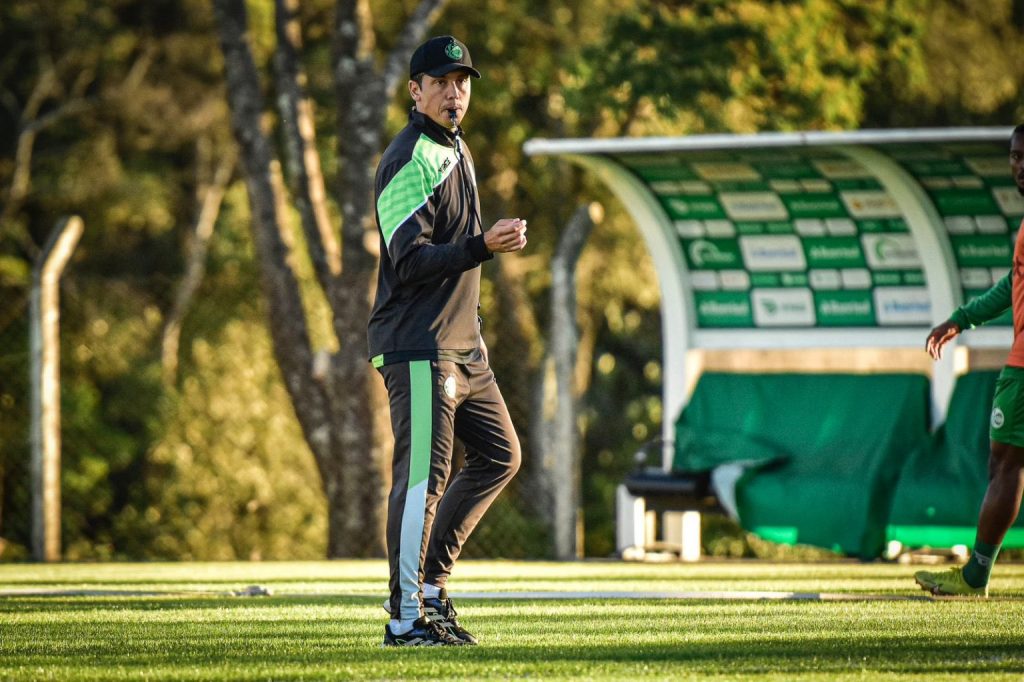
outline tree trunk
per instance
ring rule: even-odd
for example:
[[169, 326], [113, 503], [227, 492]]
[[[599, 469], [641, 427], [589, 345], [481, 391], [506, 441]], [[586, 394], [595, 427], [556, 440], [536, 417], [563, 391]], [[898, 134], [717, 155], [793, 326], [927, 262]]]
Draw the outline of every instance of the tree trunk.
[[220, 210], [221, 203], [235, 166], [233, 153], [222, 156], [211, 181], [200, 189], [197, 214], [188, 249], [186, 268], [170, 311], [165, 322], [161, 339], [162, 372], [165, 385], [173, 386], [177, 379], [178, 360], [181, 325], [204, 278], [206, 270], [206, 260], [212, 235]]
[[593, 227], [597, 213], [593, 204], [579, 207], [574, 213], [562, 234], [552, 261], [551, 317], [549, 325], [549, 356], [542, 371], [544, 403], [543, 436], [543, 465], [552, 515], [553, 546], [555, 558], [564, 560], [576, 558], [580, 554], [582, 538], [578, 537], [578, 512], [580, 504], [579, 437], [577, 426], [577, 399], [575, 387], [577, 330], [576, 321], [575, 267], [587, 238]]
[[301, 31], [296, 15], [299, 0], [275, 0], [277, 39], [274, 61], [278, 94], [278, 110], [281, 118], [287, 162], [286, 169], [312, 263], [320, 284], [325, 292], [330, 292], [341, 269], [340, 248], [329, 220], [326, 202], [326, 194], [320, 160], [316, 145], [312, 102], [306, 91], [307, 78], [299, 60], [301, 45]]
[[284, 226], [280, 223], [278, 208], [282, 201], [275, 186], [274, 175], [275, 157], [261, 125], [264, 107], [257, 70], [245, 39], [247, 21], [244, 0], [216, 0], [215, 8], [224, 58], [232, 127], [239, 146], [251, 212], [251, 228], [260, 270], [260, 283], [266, 302], [274, 354], [303, 432], [322, 470], [330, 458], [331, 446], [330, 416], [323, 386], [314, 379], [312, 357], [305, 315], [297, 279], [289, 264], [290, 250], [282, 236]]
[[342, 260], [340, 282], [330, 296], [339, 351], [331, 360], [328, 379], [338, 446], [336, 467], [330, 474], [328, 485], [336, 492], [328, 500], [330, 524], [329, 556], [338, 556], [335, 549], [357, 537], [361, 538], [361, 554], [383, 555], [387, 489], [390, 479], [391, 432], [384, 384], [368, 362], [366, 327], [376, 283], [379, 241], [375, 222], [374, 173], [377, 155], [382, 151], [388, 103], [415, 46], [421, 41], [446, 0], [421, 0], [400, 34], [381, 71], [377, 66], [372, 18], [367, 0], [338, 0], [333, 50], [340, 166], [337, 191], [342, 221]]
[[279, 45], [275, 55], [278, 101], [288, 158], [288, 173], [311, 261], [330, 308], [338, 352], [312, 352], [300, 293], [281, 233], [285, 226], [273, 208], [283, 200], [272, 181], [275, 158], [260, 123], [264, 108], [258, 77], [245, 36], [247, 23], [244, 0], [215, 0], [215, 8], [224, 56], [233, 129], [240, 148], [252, 212], [252, 227], [276, 357], [303, 432], [316, 458], [328, 504], [328, 553], [330, 557], [383, 555], [386, 493], [391, 436], [382, 382], [368, 362], [366, 327], [375, 283], [378, 253], [373, 200], [373, 168], [381, 148], [389, 98], [400, 80], [413, 48], [421, 41], [446, 0], [422, 0], [414, 10], [382, 67], [378, 69], [368, 0], [338, 0], [333, 48], [340, 165], [336, 194], [342, 221], [340, 251], [326, 222], [321, 167], [316, 155], [310, 103], [298, 57], [300, 43], [294, 0], [276, 0]]

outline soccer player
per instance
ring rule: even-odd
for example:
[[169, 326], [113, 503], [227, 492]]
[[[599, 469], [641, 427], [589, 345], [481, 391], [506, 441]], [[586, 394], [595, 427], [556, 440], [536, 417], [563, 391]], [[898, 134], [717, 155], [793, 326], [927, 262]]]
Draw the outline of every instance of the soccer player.
[[[385, 628], [385, 646], [476, 645], [476, 638], [460, 626], [445, 584], [463, 545], [489, 506], [520, 466], [520, 445], [489, 364], [478, 317], [481, 263], [497, 252], [517, 252], [526, 246], [526, 220], [502, 218], [485, 231], [481, 220], [474, 164], [459, 127], [471, 100], [471, 78], [480, 78], [465, 44], [451, 36], [438, 36], [418, 47], [411, 57], [408, 89], [413, 102], [408, 124], [388, 146], [377, 168], [375, 194], [381, 253], [376, 298], [367, 328], [371, 360], [382, 374], [389, 396], [391, 424], [395, 440], [386, 534], [390, 567], [389, 623]], [[452, 467], [452, 450], [455, 437], [466, 447], [465, 464], [446, 487]]]
[[[1017, 518], [1024, 488], [1024, 221], [1017, 233], [1010, 272], [988, 291], [955, 311], [948, 320], [933, 329], [926, 340], [926, 349], [934, 359], [940, 358], [942, 347], [962, 331], [991, 321], [1012, 307], [1013, 323], [1013, 344], [1005, 366], [997, 381], [990, 421], [989, 484], [980, 510], [976, 538], [971, 557], [966, 565], [939, 572], [919, 571], [914, 575], [916, 583], [932, 594], [987, 597], [990, 574], [1005, 534]], [[1024, 196], [1024, 123], [1014, 128], [1010, 141], [1010, 168], [1019, 192]]]

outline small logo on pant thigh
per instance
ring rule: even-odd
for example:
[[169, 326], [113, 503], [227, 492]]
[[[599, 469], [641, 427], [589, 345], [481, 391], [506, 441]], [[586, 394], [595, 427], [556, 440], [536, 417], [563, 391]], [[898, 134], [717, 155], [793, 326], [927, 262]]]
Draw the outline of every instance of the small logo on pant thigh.
[[456, 394], [457, 386], [456, 379], [453, 373], [445, 379], [444, 384], [444, 390], [446, 395], [450, 398], [455, 398]]
[[1000, 408], [996, 407], [992, 410], [990, 423], [992, 428], [997, 429], [1002, 427], [1004, 423], [1004, 414]]

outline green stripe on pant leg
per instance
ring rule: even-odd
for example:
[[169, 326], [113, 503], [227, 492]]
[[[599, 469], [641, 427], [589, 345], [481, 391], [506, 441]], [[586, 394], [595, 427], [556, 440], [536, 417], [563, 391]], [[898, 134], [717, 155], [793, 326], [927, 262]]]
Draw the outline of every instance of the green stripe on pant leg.
[[430, 361], [416, 361], [410, 363], [412, 454], [410, 461], [409, 481], [408, 486], [410, 490], [417, 486], [428, 478], [430, 467], [430, 458], [432, 443], [432, 376]]
[[409, 363], [410, 379], [410, 417], [411, 430], [408, 484], [402, 520], [399, 556], [400, 586], [402, 595], [400, 619], [418, 618], [419, 614], [419, 559], [421, 555], [424, 529], [425, 505], [432, 444], [432, 377], [430, 361], [415, 361]]

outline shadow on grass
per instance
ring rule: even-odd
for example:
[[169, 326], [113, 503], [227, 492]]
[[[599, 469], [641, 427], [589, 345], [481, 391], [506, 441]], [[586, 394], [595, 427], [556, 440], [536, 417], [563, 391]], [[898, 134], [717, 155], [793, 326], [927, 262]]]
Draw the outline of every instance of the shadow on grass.
[[24, 612], [30, 609], [41, 611], [95, 610], [106, 607], [131, 608], [146, 608], [172, 610], [205, 609], [243, 609], [274, 605], [307, 606], [342, 605], [380, 605], [385, 594], [380, 597], [361, 595], [286, 595], [264, 596], [233, 596], [215, 593], [205, 594], [191, 594], [173, 591], [156, 594], [134, 595], [129, 593], [121, 594], [83, 595], [11, 596], [0, 597], [0, 612]]
[[237, 669], [241, 678], [262, 670], [314, 672], [335, 669], [339, 664], [378, 678], [436, 676], [438, 661], [444, 662], [446, 676], [484, 676], [500, 669], [505, 675], [560, 674], [579, 669], [628, 675], [630, 670], [685, 672], [771, 673], [775, 674], [861, 672], [976, 674], [981, 672], [1024, 673], [1024, 658], [1018, 642], [981, 642], [967, 638], [958, 642], [944, 642], [940, 651], [933, 638], [895, 636], [849, 642], [833, 637], [805, 637], [795, 641], [780, 637], [755, 638], [733, 641], [587, 645], [581, 642], [557, 644], [547, 639], [536, 644], [484, 645], [477, 647], [381, 650], [378, 637], [368, 638], [365, 633], [341, 635], [322, 629], [272, 625], [273, 631], [241, 633], [228, 637], [165, 638], [157, 631], [144, 641], [133, 637], [104, 645], [95, 640], [82, 647], [62, 647], [59, 652], [44, 653], [38, 646], [17, 656], [20, 665], [45, 667], [62, 666], [96, 674], [112, 667], [142, 670], [166, 667]]
[[[727, 611], [710, 602], [662, 608], [657, 604], [600, 603], [585, 621], [577, 609], [553, 616], [522, 609], [542, 604], [489, 603], [514, 615], [477, 615], [472, 622], [485, 635], [482, 647], [382, 650], [379, 645], [385, 620], [378, 598], [303, 596], [259, 598], [91, 599], [58, 600], [50, 598], [0, 600], [0, 670], [9, 666], [51, 668], [103, 678], [103, 670], [136, 671], [185, 668], [192, 671], [227, 670], [237, 677], [287, 677], [337, 669], [340, 664], [358, 674], [386, 678], [436, 676], [438, 660], [444, 660], [446, 674], [464, 676], [572, 674], [582, 669], [629, 677], [631, 671], [762, 673], [907, 672], [955, 674], [988, 671], [1024, 674], [1024, 649], [1018, 627], [994, 634], [963, 627], [963, 613], [943, 609], [909, 612], [900, 607], [881, 612], [884, 617], [847, 614], [825, 605], [807, 604], [786, 609], [751, 607]], [[989, 614], [994, 618], [1020, 618], [1015, 610]]]

